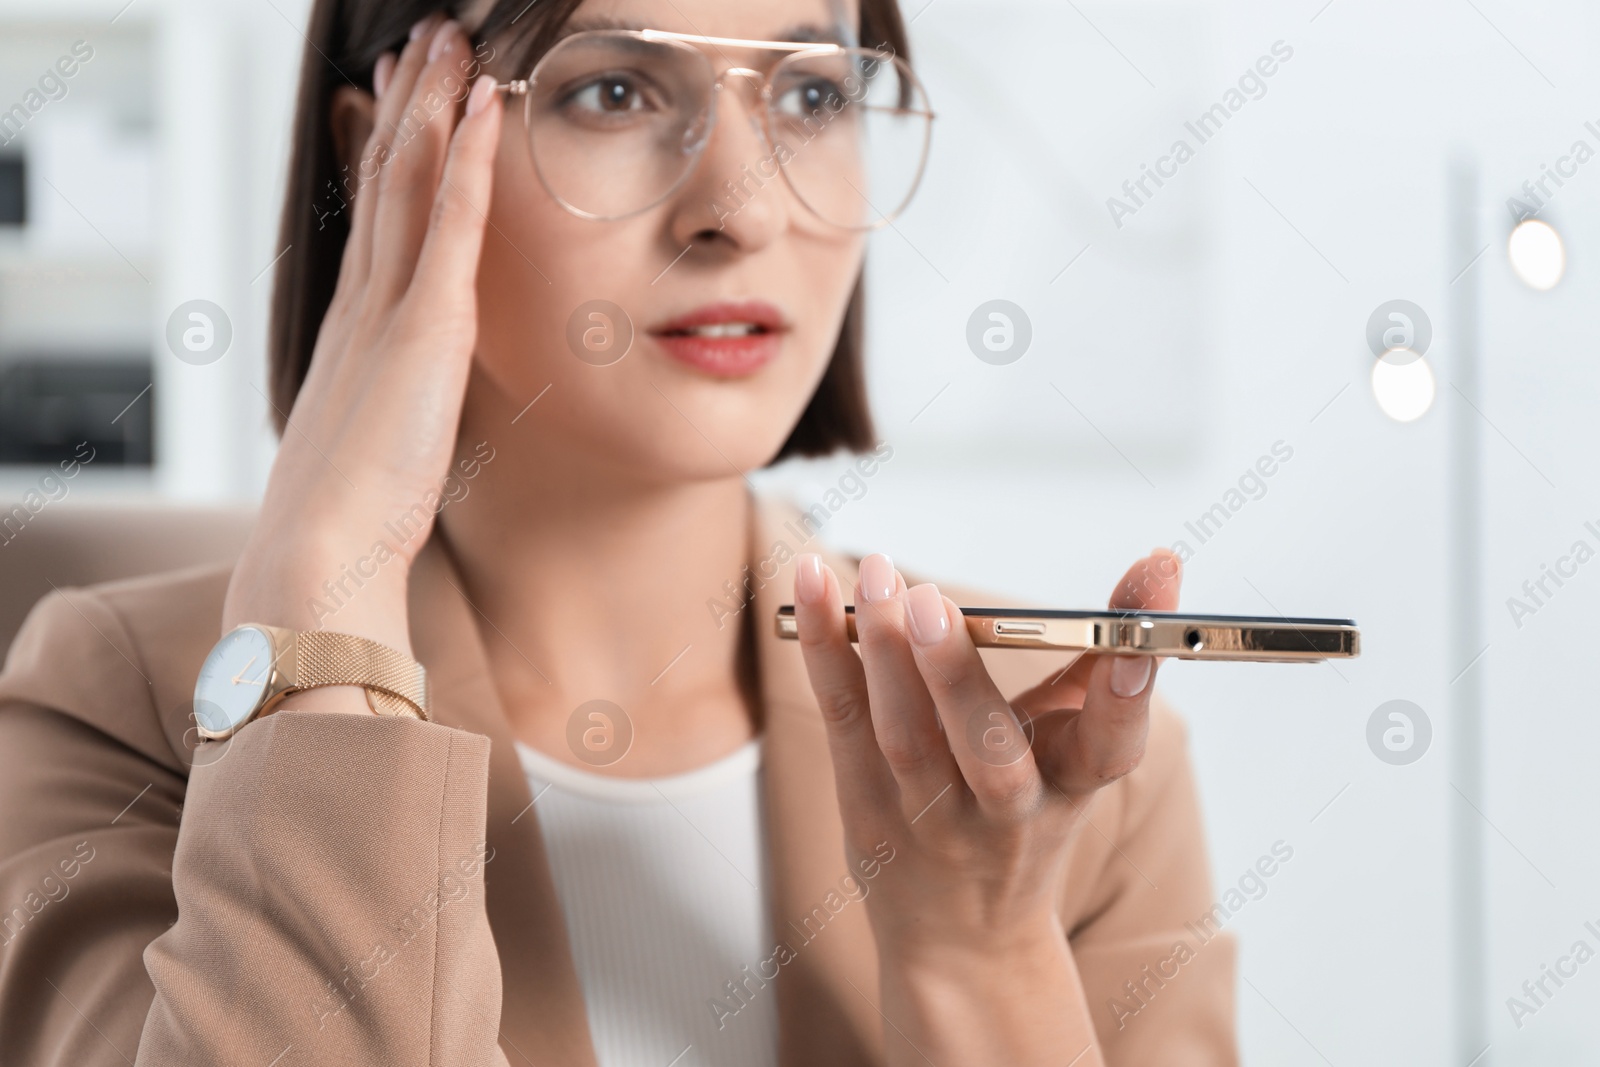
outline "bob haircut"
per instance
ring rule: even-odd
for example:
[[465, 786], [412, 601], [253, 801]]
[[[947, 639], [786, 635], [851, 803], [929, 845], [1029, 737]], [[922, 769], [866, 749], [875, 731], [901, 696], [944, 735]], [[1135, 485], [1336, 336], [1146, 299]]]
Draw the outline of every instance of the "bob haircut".
[[[269, 372], [275, 424], [280, 435], [308, 369], [316, 339], [333, 295], [349, 230], [348, 212], [317, 210], [337, 198], [345, 166], [337, 154], [331, 127], [331, 97], [341, 84], [369, 85], [378, 56], [405, 43], [412, 24], [437, 11], [453, 15], [466, 4], [437, 0], [315, 0], [309, 23], [293, 127], [292, 151], [279, 241], [288, 247], [276, 274], [269, 333]], [[864, 381], [864, 285], [859, 276], [831, 360], [815, 392], [776, 458], [828, 455], [840, 448], [864, 452], [876, 444]], [[531, 7], [526, 0], [496, 0], [478, 33], [478, 39], [505, 42], [509, 69], [525, 72], [546, 52], [582, 0], [547, 0]], [[906, 29], [896, 0], [862, 0], [858, 35], [862, 47], [884, 47], [909, 60]]]

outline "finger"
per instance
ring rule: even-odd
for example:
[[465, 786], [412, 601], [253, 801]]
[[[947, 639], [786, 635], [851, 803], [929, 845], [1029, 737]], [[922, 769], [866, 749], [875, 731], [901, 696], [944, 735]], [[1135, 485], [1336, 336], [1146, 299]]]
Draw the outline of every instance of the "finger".
[[466, 104], [467, 114], [456, 130], [435, 199], [428, 230], [419, 257], [413, 288], [421, 292], [440, 294], [442, 299], [454, 299], [475, 307], [475, 283], [492, 195], [494, 168], [504, 110], [495, 80], [484, 74], [474, 86]]
[[[370, 214], [363, 223], [362, 212], [372, 198], [360, 196], [360, 176], [377, 134], [376, 113], [387, 88], [392, 82], [398, 55], [392, 52], [383, 52], [374, 65], [371, 108], [374, 124], [354, 161], [342, 160], [339, 175], [321, 192], [335, 197], [349, 214], [340, 270], [330, 308], [337, 309], [353, 301], [365, 286], [370, 257]], [[334, 98], [336, 109], [368, 95], [355, 87], [340, 87]], [[319, 219], [319, 231], [326, 221]]]
[[[1036, 746], [1042, 775], [1070, 797], [1088, 795], [1134, 770], [1142, 759], [1147, 737], [1153, 658], [1142, 656], [1097, 657], [1087, 683], [1082, 709], [1040, 718]], [[1124, 662], [1137, 667], [1145, 685], [1129, 697], [1113, 689], [1113, 671]]]
[[397, 300], [411, 283], [429, 222], [448, 152], [467, 91], [464, 72], [470, 61], [469, 43], [456, 22], [450, 19], [440, 24], [428, 40], [427, 60], [392, 131], [388, 157], [379, 176], [368, 296], [379, 303]]
[[[1083, 687], [1082, 712], [1041, 720], [1038, 751], [1042, 770], [1047, 778], [1069, 796], [1087, 795], [1132, 771], [1142, 758], [1148, 733], [1149, 707], [1157, 659], [1141, 655], [1084, 656], [1085, 669], [1074, 668]], [[1177, 606], [1182, 574], [1179, 558], [1164, 549], [1159, 549], [1133, 565], [1113, 592], [1109, 606], [1119, 610], [1173, 610]]]
[[1063, 709], [1078, 709], [1082, 707], [1095, 657], [1087, 653], [1081, 653], [1064, 668], [1055, 670], [1037, 685], [1013, 698], [1012, 703], [1022, 713], [1036, 718]]
[[862, 663], [847, 638], [842, 592], [836, 575], [813, 553], [798, 557], [795, 587], [796, 624], [804, 662], [825, 723], [841, 810], [847, 818], [885, 809], [897, 802], [895, 784], [876, 742]]
[[[1158, 547], [1148, 556], [1134, 564], [1115, 588], [1109, 602], [1111, 609], [1133, 611], [1175, 611], [1178, 605], [1182, 578], [1181, 560], [1170, 550]], [[1146, 691], [1162, 659], [1140, 656], [1112, 656], [1108, 677], [1110, 686], [1119, 696], [1128, 697]], [[1086, 679], [1084, 684], [1092, 690], [1092, 682]]]
[[375, 74], [376, 105], [373, 129], [357, 163], [344, 177], [356, 199], [341, 277], [342, 282], [348, 272], [359, 289], [365, 287], [373, 258], [373, 234], [378, 198], [378, 180], [389, 157], [396, 124], [426, 63], [432, 34], [443, 16], [435, 12], [413, 25], [409, 41], [392, 64], [384, 63], [386, 74], [380, 87]]
[[856, 595], [856, 624], [877, 746], [900, 788], [906, 807], [919, 810], [962, 779], [959, 766], [945, 735], [935, 705], [906, 633], [904, 583], [887, 555], [876, 554], [866, 557], [859, 568]]
[[1178, 605], [1183, 573], [1181, 559], [1169, 549], [1157, 547], [1150, 554], [1133, 565], [1118, 584], [1109, 601], [1109, 607], [1120, 610], [1174, 611]]
[[904, 594], [913, 642], [917, 651], [916, 664], [932, 697], [960, 771], [980, 806], [988, 812], [1013, 816], [1033, 808], [1043, 788], [1029, 745], [1029, 732], [994, 683], [969, 635], [960, 609], [932, 585], [918, 585]]
[[[332, 397], [336, 391], [330, 380], [349, 369], [339, 357], [357, 327], [358, 311], [369, 299], [375, 225], [383, 170], [390, 159], [396, 120], [402, 113], [426, 62], [432, 34], [444, 17], [436, 12], [425, 17], [412, 26], [409, 40], [396, 58], [386, 62], [387, 52], [374, 66], [374, 87], [376, 102], [372, 129], [356, 163], [342, 168], [336, 184], [339, 197], [353, 197], [354, 202], [338, 280], [300, 399]], [[386, 313], [392, 301], [389, 297], [379, 313]]]
[[[1169, 550], [1158, 546], [1146, 557], [1133, 565], [1114, 589], [1108, 605], [1116, 611], [1141, 610], [1176, 611], [1183, 576], [1181, 560]], [[1017, 697], [1014, 703], [1036, 713], [1063, 708], [1081, 708], [1091, 674], [1102, 656], [1084, 654], [1040, 684]], [[1137, 674], [1137, 663], [1123, 669], [1131, 674]], [[1163, 661], [1159, 656], [1154, 662], [1157, 667]]]

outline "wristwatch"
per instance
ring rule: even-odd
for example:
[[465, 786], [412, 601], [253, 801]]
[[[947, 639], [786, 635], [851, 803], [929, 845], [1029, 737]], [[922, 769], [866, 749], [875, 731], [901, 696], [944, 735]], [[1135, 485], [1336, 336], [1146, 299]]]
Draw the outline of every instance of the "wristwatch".
[[269, 711], [290, 693], [317, 687], [350, 685], [364, 687], [369, 705], [376, 714], [429, 720], [427, 677], [422, 665], [393, 649], [360, 636], [322, 631], [296, 631], [260, 624], [244, 624], [225, 634], [209, 653], [198, 676], [194, 696], [194, 713], [199, 734], [203, 740], [224, 740]]

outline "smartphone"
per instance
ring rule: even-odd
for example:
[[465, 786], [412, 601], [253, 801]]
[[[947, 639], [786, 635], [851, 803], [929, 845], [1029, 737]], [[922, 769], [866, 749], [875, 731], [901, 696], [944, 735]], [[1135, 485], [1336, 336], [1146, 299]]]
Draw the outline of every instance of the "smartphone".
[[[1352, 619], [1198, 615], [1144, 611], [1084, 611], [962, 607], [967, 627], [976, 647], [1091, 651], [1099, 653], [1169, 657], [1179, 659], [1269, 662], [1318, 662], [1330, 659], [1347, 659], [1359, 656], [1359, 630]], [[796, 639], [798, 635], [793, 605], [784, 605], [777, 610], [776, 628], [779, 638]], [[846, 627], [851, 640], [856, 641], [855, 608], [846, 606]]]

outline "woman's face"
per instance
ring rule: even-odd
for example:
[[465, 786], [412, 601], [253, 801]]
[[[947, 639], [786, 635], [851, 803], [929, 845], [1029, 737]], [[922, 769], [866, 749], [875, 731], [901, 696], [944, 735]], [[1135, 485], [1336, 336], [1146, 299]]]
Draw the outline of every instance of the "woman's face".
[[[863, 259], [863, 237], [823, 223], [801, 205], [773, 166], [772, 151], [756, 130], [761, 108], [753, 81], [735, 75], [718, 98], [716, 127], [693, 174], [660, 205], [618, 222], [578, 218], [551, 197], [534, 166], [520, 98], [511, 98], [497, 164], [479, 282], [480, 324], [473, 392], [500, 395], [469, 397], [469, 410], [517, 412], [541, 397], [518, 421], [518, 433], [550, 458], [630, 472], [652, 482], [712, 478], [761, 467], [776, 454], [810, 399], [832, 355]], [[829, 39], [857, 26], [857, 6], [830, 0], [587, 0], [568, 25], [617, 25], [749, 40]], [[767, 71], [781, 53], [699, 45], [718, 74], [734, 66]], [[632, 346], [618, 363], [604, 364], [631, 323]], [[596, 92], [577, 106], [605, 107]], [[503, 80], [528, 74], [491, 67]], [[599, 300], [622, 312], [591, 306]]]

